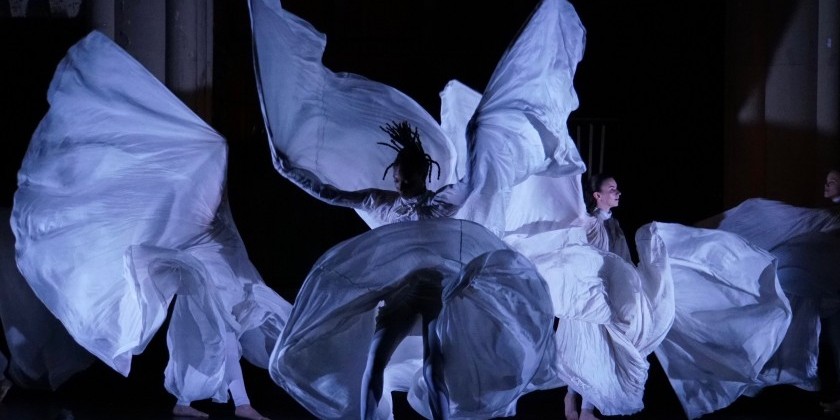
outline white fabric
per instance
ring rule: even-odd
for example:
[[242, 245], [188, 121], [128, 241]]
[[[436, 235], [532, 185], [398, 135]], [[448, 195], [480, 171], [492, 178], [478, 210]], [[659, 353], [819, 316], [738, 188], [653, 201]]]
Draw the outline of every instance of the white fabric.
[[636, 233], [644, 245], [639, 248], [640, 262], [638, 268], [616, 255], [589, 245], [583, 228], [558, 229], [532, 235], [507, 235], [506, 241], [533, 261], [549, 286], [555, 314], [561, 321], [554, 336], [557, 354], [555, 366], [560, 381], [570, 386], [606, 415], [630, 414], [642, 410], [644, 389], [649, 367], [646, 358], [664, 338], [674, 319], [673, 289], [667, 255], [656, 228], [652, 227]]
[[242, 353], [263, 357], [254, 361], [266, 367], [268, 346], [273, 345], [291, 308], [279, 295], [268, 293], [254, 266], [249, 261], [227, 205], [224, 193], [227, 152], [225, 140], [193, 113], [128, 54], [102, 34], [94, 32], [75, 45], [59, 65], [48, 92], [50, 108], [34, 134], [20, 170], [12, 217], [19, 268], [34, 292], [79, 344], [122, 375], [129, 374], [131, 355], [141, 353], [165, 319], [170, 302], [177, 295], [167, 335], [170, 357], [165, 374], [166, 387], [182, 402], [211, 397], [223, 402], [228, 399], [224, 365], [239, 362], [225, 357], [224, 334], [232, 331], [252, 348]]
[[[640, 251], [642, 259], [638, 268], [634, 267], [623, 235], [616, 223], [608, 230], [597, 219], [586, 214], [579, 175], [559, 176], [532, 175], [511, 188], [505, 218], [503, 239], [534, 262], [540, 273], [548, 283], [556, 317], [562, 319], [554, 340], [558, 349], [555, 369], [557, 376], [534, 386], [543, 389], [568, 384], [583, 395], [584, 400], [595, 405], [606, 415], [631, 414], [643, 408], [643, 397], [648, 368], [646, 357], [664, 338], [674, 318], [673, 287], [663, 246], [652, 238]], [[454, 81], [449, 83], [442, 93], [442, 125], [447, 133], [465, 132], [467, 120], [455, 120], [471, 114], [467, 110], [479, 101], [480, 94]], [[488, 157], [479, 172], [500, 174], [515, 167], [508, 154], [488, 147], [482, 152]], [[586, 233], [602, 227], [603, 250], [588, 241]], [[638, 234], [656, 237], [655, 229]], [[478, 206], [481, 202], [474, 200], [466, 205]], [[623, 250], [619, 256], [609, 253]], [[475, 141], [489, 141], [486, 136]], [[466, 217], [462, 208], [459, 216]]]
[[840, 225], [840, 216], [835, 212], [828, 209], [818, 209], [798, 207], [777, 201], [757, 198], [746, 200], [737, 206], [719, 215], [699, 223], [698, 227], [720, 229], [740, 235], [754, 245], [769, 251], [783, 242], [802, 234], [832, 230]]
[[758, 383], [761, 370], [782, 342], [791, 320], [790, 306], [778, 283], [775, 273], [775, 261], [771, 255], [734, 234], [718, 230], [701, 229], [672, 224], [654, 223], [666, 248], [673, 280], [676, 314], [674, 322], [666, 338], [656, 350], [656, 354], [689, 418], [694, 418], [729, 405], [751, 385]]
[[433, 176], [432, 190], [457, 181], [453, 172], [456, 155], [451, 142], [447, 141], [437, 122], [412, 99], [392, 87], [349, 73], [334, 73], [322, 65], [321, 60], [325, 45], [325, 36], [314, 29], [309, 23], [282, 9], [279, 0], [252, 0], [250, 4], [253, 30], [256, 76], [274, 163], [282, 174], [281, 160], [287, 159], [297, 168], [311, 171], [323, 182], [346, 192], [372, 188], [391, 190], [393, 186], [391, 179], [383, 179], [383, 172], [393, 159], [393, 150], [375, 143], [389, 141], [388, 135], [378, 128], [389, 122], [407, 120], [418, 129], [426, 152], [439, 162], [442, 170], [440, 180]]
[[[584, 30], [571, 5], [564, 1], [550, 0], [540, 5], [516, 41], [501, 60], [476, 111], [470, 110], [474, 124], [471, 139], [475, 144], [469, 157], [457, 153], [467, 151], [466, 120], [458, 120], [458, 126], [441, 126], [413, 100], [395, 89], [353, 74], [334, 74], [321, 63], [326, 38], [308, 23], [282, 9], [278, 1], [254, 0], [250, 2], [255, 48], [255, 68], [272, 153], [277, 170], [284, 175], [284, 159], [296, 168], [310, 171], [322, 183], [347, 192], [371, 189], [392, 190], [391, 180], [382, 180], [382, 172], [394, 159], [394, 151], [375, 142], [389, 140], [379, 127], [391, 121], [408, 121], [418, 129], [426, 152], [441, 165], [441, 178], [433, 177], [430, 191], [463, 180], [470, 183], [472, 195], [457, 216], [478, 222], [498, 233], [518, 228], [505, 226], [507, 218], [528, 218], [517, 213], [536, 211], [530, 206], [510, 200], [511, 189], [532, 174], [560, 177], [582, 173], [585, 168], [568, 134], [565, 120], [578, 103], [572, 84], [575, 67], [583, 54]], [[361, 215], [373, 228], [385, 222], [365, 214]], [[470, 180], [457, 166], [471, 160]], [[457, 113], [465, 109], [457, 104]]]
[[[95, 360], [91, 354], [76, 343], [57, 319], [49, 311], [37, 297], [20, 273], [15, 262], [15, 242], [10, 223], [10, 209], [0, 209], [0, 219], [4, 222], [0, 226], [0, 317], [10, 355], [10, 363], [8, 367], [8, 377], [21, 387], [56, 389], [73, 375], [87, 368]], [[7, 369], [4, 365], [1, 373]]]
[[[274, 352], [270, 367], [271, 377], [318, 418], [358, 418], [361, 378], [374, 329], [374, 321], [378, 303], [394, 293], [404, 278], [417, 269], [432, 268], [443, 276], [443, 308], [437, 319], [436, 337], [444, 360], [443, 368], [452, 418], [486, 418], [513, 415], [517, 399], [530, 383], [553, 349], [551, 345], [552, 312], [545, 283], [526, 259], [511, 250], [494, 235], [477, 224], [455, 219], [430, 220], [390, 224], [357, 236], [332, 248], [317, 261], [300, 290], [286, 328]], [[419, 413], [430, 416], [422, 370], [410, 371], [409, 401]]]
[[[352, 74], [333, 74], [321, 64], [325, 37], [304, 21], [283, 10], [277, 1], [251, 0], [251, 14], [254, 33], [256, 74], [276, 169], [312, 195], [329, 203], [356, 208], [371, 227], [397, 220], [410, 220], [441, 216], [441, 210], [461, 206], [454, 216], [482, 224], [533, 261], [549, 285], [555, 315], [564, 320], [555, 342], [561, 350], [554, 374], [535, 379], [532, 388], [548, 388], [567, 383], [580, 384], [585, 397], [590, 399], [606, 414], [629, 414], [640, 410], [647, 369], [645, 357], [663, 337], [673, 317], [670, 281], [664, 274], [644, 278], [629, 262], [587, 244], [584, 230], [570, 227], [587, 225], [580, 180], [584, 165], [567, 131], [566, 120], [579, 103], [573, 87], [574, 71], [583, 54], [585, 31], [570, 3], [559, 0], [542, 1], [497, 66], [483, 95], [453, 80], [441, 92], [442, 109], [440, 126], [409, 97], [389, 87]], [[374, 142], [387, 140], [377, 127], [393, 120], [406, 120], [418, 127], [426, 151], [441, 164], [441, 180], [433, 179], [429, 195], [415, 205], [404, 206], [394, 194], [380, 191], [393, 188], [380, 177], [395, 155]], [[662, 264], [663, 257], [654, 246], [645, 264]], [[477, 369], [492, 369], [492, 363]]]
[[765, 199], [750, 199], [716, 217], [701, 222], [700, 226], [718, 228], [711, 230], [676, 225], [658, 224], [665, 243], [673, 275], [677, 313], [675, 322], [665, 341], [656, 352], [688, 416], [692, 418], [726, 407], [741, 395], [754, 395], [764, 387], [781, 384], [791, 384], [807, 390], [817, 389], [817, 360], [819, 347], [820, 317], [828, 307], [837, 308], [838, 291], [835, 282], [840, 256], [839, 218], [833, 210], [803, 208]]

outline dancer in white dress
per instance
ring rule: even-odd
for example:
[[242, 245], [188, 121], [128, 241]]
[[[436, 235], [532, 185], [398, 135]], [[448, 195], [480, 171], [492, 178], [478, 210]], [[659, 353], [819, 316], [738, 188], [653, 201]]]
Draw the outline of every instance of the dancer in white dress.
[[18, 266], [33, 291], [80, 345], [122, 375], [129, 374], [132, 355], [141, 353], [166, 319], [170, 302], [177, 296], [166, 336], [171, 357], [165, 369], [165, 386], [177, 399], [174, 415], [207, 416], [189, 406], [191, 401], [210, 398], [223, 403], [233, 397], [238, 417], [261, 418], [247, 400], [239, 363], [243, 355], [258, 366], [267, 367], [268, 355], [290, 311], [290, 305], [265, 285], [248, 257], [226, 202], [225, 186], [227, 151], [225, 140], [193, 113], [144, 68], [103, 34], [94, 32], [75, 45], [59, 65], [48, 92], [50, 109], [34, 133], [20, 170], [12, 215]]
[[632, 257], [624, 233], [616, 219], [612, 217], [611, 209], [618, 206], [621, 194], [618, 188], [618, 184], [613, 176], [606, 174], [600, 174], [590, 177], [587, 182], [586, 197], [590, 200], [588, 207], [592, 216], [591, 225], [587, 227], [587, 237], [590, 243], [599, 248], [617, 255], [632, 263]]
[[[347, 241], [327, 252], [316, 264], [301, 289], [285, 332], [274, 352], [270, 369], [273, 378], [318, 417], [350, 417], [356, 408], [361, 418], [390, 417], [390, 390], [395, 387], [410, 391], [409, 400], [418, 412], [433, 418], [463, 417], [484, 418], [512, 414], [518, 396], [529, 389], [537, 374], [546, 375], [552, 359], [550, 305], [545, 284], [530, 263], [480, 226], [461, 221], [446, 221], [459, 207], [458, 185], [450, 185], [433, 192], [426, 189], [427, 178], [431, 178], [437, 163], [424, 152], [418, 132], [405, 122], [384, 125], [391, 142], [379, 142], [396, 150], [398, 156], [386, 170], [393, 168], [394, 191], [371, 189], [347, 192], [322, 183], [309, 171], [289, 167], [281, 157], [280, 173], [314, 196], [326, 202], [367, 211], [381, 223], [389, 224]], [[386, 367], [397, 360], [422, 353], [422, 365], [409, 360], [406, 367]], [[469, 366], [493, 365], [495, 369], [484, 373], [465, 368], [463, 361], [470, 360]], [[405, 341], [419, 317], [421, 330]], [[324, 319], [327, 312], [341, 324]], [[368, 327], [375, 313], [375, 328]], [[359, 392], [360, 401], [351, 399]], [[386, 303], [377, 309], [380, 299]]]
[[[645, 355], [663, 338], [673, 314], [667, 281], [651, 277], [650, 283], [642, 283], [638, 271], [621, 258], [588, 245], [583, 227], [587, 218], [578, 176], [586, 170], [565, 125], [568, 115], [578, 104], [572, 83], [575, 69], [583, 54], [584, 30], [571, 4], [560, 0], [542, 1], [498, 64], [483, 95], [453, 80], [443, 89], [440, 125], [412, 99], [395, 89], [352, 74], [333, 74], [320, 62], [326, 40], [310, 24], [282, 9], [276, 1], [252, 0], [251, 5], [257, 79], [274, 164], [282, 174], [282, 161], [316, 176], [320, 183], [344, 191], [389, 188], [382, 182], [380, 169], [392, 159], [383, 155], [388, 149], [371, 150], [369, 145], [384, 121], [411, 121], [424, 140], [424, 149], [440, 163], [440, 179], [431, 179], [431, 192], [450, 184], [467, 186], [454, 188], [459, 196], [466, 190], [465, 200], [454, 216], [481, 224], [531, 260], [548, 283], [555, 315], [563, 320], [554, 342], [559, 352], [552, 381], [541, 380], [534, 388], [556, 387], [572, 382], [606, 414], [628, 414], [641, 410], [647, 367]], [[643, 259], [643, 264], [657, 264], [661, 254], [655, 245]], [[359, 213], [372, 228], [384, 223], [375, 215], [360, 209]]]
[[[618, 206], [621, 193], [618, 189], [618, 185], [613, 176], [605, 174], [589, 176], [584, 189], [585, 201], [592, 217], [587, 221], [588, 225], [586, 229], [589, 243], [605, 252], [610, 252], [619, 256], [633, 264], [624, 234], [617, 221], [612, 216], [611, 209]], [[594, 413], [595, 406], [588, 400], [582, 399], [579, 412], [577, 398], [580, 394], [569, 385], [564, 400], [564, 412], [567, 420], [588, 420], [597, 419]]]

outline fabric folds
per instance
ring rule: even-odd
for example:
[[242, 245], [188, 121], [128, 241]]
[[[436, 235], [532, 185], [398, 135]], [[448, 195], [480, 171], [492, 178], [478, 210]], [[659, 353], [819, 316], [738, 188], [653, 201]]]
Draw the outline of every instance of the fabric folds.
[[[291, 307], [275, 293], [263, 312], [254, 309], [257, 292], [265, 299], [264, 283], [249, 260], [231, 216], [224, 193], [228, 150], [224, 139], [193, 113], [128, 54], [102, 34], [95, 31], [71, 48], [59, 65], [48, 92], [50, 109], [34, 133], [20, 170], [11, 221], [16, 239], [17, 265], [32, 290], [81, 346], [124, 376], [129, 373], [132, 355], [141, 353], [167, 317], [168, 306], [177, 295], [167, 340], [171, 354], [166, 370], [166, 388], [182, 401], [207, 398], [227, 401], [226, 383], [221, 377], [225, 363], [240, 363], [224, 359], [222, 337], [229, 332], [240, 338], [247, 332], [258, 332], [273, 344]], [[265, 367], [267, 346], [263, 341], [260, 348], [243, 353], [261, 356]], [[253, 338], [247, 342], [255, 346], [261, 341]]]
[[[301, 289], [281, 340], [277, 344], [270, 366], [271, 376], [313, 414], [321, 418], [351, 418], [358, 417], [361, 379], [374, 328], [379, 303], [395, 293], [416, 270], [431, 269], [443, 277], [442, 309], [437, 320], [435, 333], [438, 349], [444, 356], [444, 371], [452, 418], [489, 418], [514, 414], [517, 400], [553, 353], [551, 342], [552, 312], [545, 283], [528, 260], [510, 249], [492, 233], [475, 223], [451, 219], [431, 220], [390, 224], [354, 237], [330, 249], [316, 262]], [[419, 413], [429, 416], [427, 389], [419, 365], [414, 370], [389, 371], [391, 383], [408, 384], [409, 401]], [[418, 339], [410, 336], [403, 345]]]

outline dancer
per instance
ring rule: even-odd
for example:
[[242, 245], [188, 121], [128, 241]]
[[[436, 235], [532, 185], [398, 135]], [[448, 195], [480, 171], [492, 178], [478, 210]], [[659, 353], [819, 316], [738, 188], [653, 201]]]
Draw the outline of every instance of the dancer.
[[[610, 252], [619, 256], [633, 264], [624, 234], [616, 219], [612, 217], [612, 209], [618, 206], [621, 193], [618, 189], [618, 185], [614, 178], [610, 175], [602, 173], [597, 175], [590, 176], [586, 182], [585, 189], [585, 201], [591, 217], [586, 228], [589, 243], [605, 252]], [[580, 411], [577, 410], [579, 394], [572, 386], [568, 386], [564, 401], [564, 413], [567, 420], [588, 420], [597, 419], [594, 413], [595, 407], [589, 400], [582, 399], [580, 405]]]
[[[453, 80], [443, 89], [440, 125], [412, 100], [393, 88], [350, 74], [335, 75], [320, 63], [325, 38], [305, 22], [283, 10], [277, 3], [255, 0], [250, 3], [255, 47], [255, 68], [274, 164], [282, 174], [286, 163], [316, 175], [320, 183], [347, 192], [389, 188], [381, 182], [381, 167], [391, 159], [375, 151], [360, 153], [384, 121], [411, 121], [423, 138], [425, 150], [440, 163], [440, 179], [431, 179], [431, 192], [451, 183], [465, 198], [455, 217], [481, 224], [533, 262], [548, 284], [554, 312], [563, 321], [554, 340], [558, 353], [551, 378], [532, 380], [532, 389], [551, 388], [574, 382], [607, 414], [629, 414], [641, 410], [647, 363], [644, 356], [663, 338], [673, 314], [669, 282], [656, 277], [643, 284], [638, 271], [621, 258], [588, 245], [583, 227], [587, 218], [578, 175], [586, 171], [566, 126], [566, 119], [578, 102], [572, 83], [575, 69], [583, 54], [584, 30], [572, 6], [565, 1], [547, 0], [541, 3], [497, 66], [483, 96]], [[363, 219], [374, 228], [384, 223], [374, 214], [358, 209]], [[661, 255], [655, 245], [642, 264], [655, 264]]]
[[[605, 351], [615, 361], [623, 359], [635, 360], [636, 369], [642, 368], [644, 374], [636, 373], [642, 381], [633, 383], [628, 389], [636, 388], [636, 397], [624, 399], [634, 402], [639, 410], [647, 371], [646, 357], [664, 338], [672, 323], [674, 314], [673, 287], [664, 250], [658, 239], [659, 233], [656, 228], [640, 229], [636, 236], [644, 239], [644, 245], [639, 248], [642, 259], [637, 268], [633, 263], [624, 234], [616, 219], [612, 217], [612, 209], [618, 206], [621, 193], [614, 177], [607, 174], [598, 174], [588, 178], [584, 190], [590, 217], [583, 222], [588, 243], [600, 250], [606, 261], [611, 261], [612, 268], [605, 264], [605, 269], [614, 272], [610, 274], [598, 273], [605, 278], [604, 285], [609, 293], [613, 319], [602, 326], [571, 319], [561, 323], [558, 328], [558, 337], [568, 331], [575, 332], [565, 339], [571, 339], [582, 332], [598, 333], [600, 328], [609, 334], [609, 340], [627, 346], [624, 351], [613, 353]], [[589, 371], [582, 369], [575, 370], [564, 398], [564, 415], [570, 420], [599, 418], [594, 414], [597, 407], [586, 395], [595, 395], [600, 404], [613, 402], [596, 391], [614, 389], [616, 381], [612, 385], [607, 381], [600, 383], [573, 379], [589, 376], [609, 376], [635, 372], [631, 369], [621, 368], [615, 372], [597, 373], [602, 367], [592, 363]], [[580, 359], [611, 363], [606, 359], [593, 358], [590, 354], [579, 354]], [[578, 411], [578, 389], [590, 384], [590, 389], [585, 391]], [[564, 365], [574, 365], [574, 359], [562, 358]]]
[[59, 65], [48, 92], [50, 109], [34, 133], [20, 170], [12, 215], [18, 266], [33, 291], [80, 345], [122, 375], [129, 374], [132, 355], [141, 353], [164, 322], [172, 299], [177, 295], [166, 335], [170, 356], [165, 372], [165, 388], [177, 398], [174, 415], [206, 417], [205, 413], [189, 408], [190, 401], [208, 398], [224, 403], [232, 393], [237, 417], [264, 418], [251, 407], [244, 390], [239, 362], [242, 355], [258, 366], [267, 367], [268, 356], [290, 310], [290, 305], [266, 287], [247, 255], [226, 202], [225, 179], [227, 152], [225, 140], [196, 116], [144, 68], [104, 35], [95, 31], [74, 46]]
[[[467, 225], [462, 221], [446, 221], [458, 208], [457, 186], [450, 185], [433, 192], [425, 187], [438, 164], [424, 151], [418, 132], [405, 121], [382, 126], [390, 141], [378, 143], [398, 152], [385, 174], [392, 169], [395, 191], [373, 189], [345, 192], [324, 184], [308, 171], [291, 167], [281, 158], [281, 173], [314, 196], [326, 202], [367, 211], [383, 223], [400, 227], [381, 227], [342, 244], [327, 252], [313, 269], [301, 289], [287, 327], [275, 350], [270, 369], [273, 378], [319, 418], [348, 415], [357, 405], [362, 418], [390, 417], [390, 389], [386, 384], [400, 382], [410, 391], [410, 401], [417, 411], [436, 419], [452, 416], [489, 417], [510, 414], [519, 395], [525, 391], [538, 371], [550, 363], [551, 311], [544, 282], [527, 260], [507, 248], [500, 240], [476, 225]], [[400, 352], [399, 361], [417, 345], [421, 345], [423, 363], [401, 379], [384, 373], [395, 352]], [[373, 335], [362, 326], [350, 336], [334, 331], [334, 323], [324, 320], [326, 310], [343, 323], [362, 322], [377, 313]], [[341, 400], [325, 404], [326, 390], [354, 389], [360, 379], [360, 401]], [[496, 372], [467, 372], [457, 361], [465, 357], [496, 366]], [[465, 291], [485, 287], [490, 279], [496, 284], [490, 288], [501, 294], [505, 289], [521, 297], [500, 302], [492, 293]], [[332, 351], [344, 353], [343, 359], [365, 360], [361, 378], [357, 378], [352, 362], [336, 362]], [[314, 387], [308, 384], [324, 368], [337, 378]], [[404, 341], [419, 317], [422, 341]], [[355, 348], [369, 348], [364, 356], [347, 355]], [[491, 343], [496, 350], [490, 361], [483, 348]], [[474, 394], [474, 389], [495, 389], [491, 394]], [[472, 325], [470, 333], [461, 331], [455, 324]], [[514, 315], [519, 304], [532, 308]], [[416, 370], [423, 381], [413, 385]], [[318, 325], [309, 323], [312, 315], [317, 315]], [[385, 306], [375, 308], [381, 299]], [[449, 382], [460, 385], [450, 389]], [[334, 293], [336, 298], [324, 299]]]
[[613, 176], [604, 173], [590, 177], [587, 183], [586, 196], [590, 213], [593, 217], [591, 226], [587, 230], [587, 237], [590, 243], [599, 248], [617, 255], [632, 263], [632, 259], [625, 236], [617, 220], [612, 217], [612, 209], [618, 206], [621, 193], [618, 188], [618, 184]]
[[[840, 411], [840, 397], [838, 393], [840, 389], [840, 314], [836, 313], [836, 308], [830, 308], [830, 305], [822, 305], [824, 309], [821, 314], [822, 332], [827, 339], [833, 364], [833, 383], [823, 385], [823, 390], [827, 390], [825, 398], [826, 402], [820, 403], [827, 414], [837, 415]], [[830, 201], [836, 213], [836, 207], [840, 201], [840, 170], [831, 169], [826, 176], [823, 196]], [[836, 296], [836, 290], [827, 290], [823, 287], [819, 287], [817, 293], [829, 292], [825, 296]], [[832, 283], [823, 283], [824, 286]]]
[[833, 169], [828, 172], [824, 186], [824, 192], [823, 196], [834, 204], [840, 203], [840, 170]]
[[436, 167], [440, 175], [440, 165], [426, 153], [421, 142], [419, 132], [406, 121], [387, 123], [380, 129], [389, 135], [389, 141], [377, 143], [397, 151], [396, 159], [384, 170], [383, 179], [392, 171], [394, 190], [368, 189], [350, 192], [342, 191], [331, 185], [322, 183], [315, 174], [302, 168], [292, 167], [278, 151], [278, 169], [285, 177], [316, 198], [329, 204], [353, 208], [370, 214], [378, 224], [453, 216], [459, 209], [464, 199], [465, 184], [450, 184], [431, 192], [427, 187], [427, 179], [431, 180]]
[[[459, 209], [459, 199], [451, 193], [456, 190], [452, 184], [433, 192], [427, 189], [427, 179], [431, 179], [434, 168], [439, 166], [424, 150], [417, 129], [413, 129], [407, 121], [388, 124], [380, 128], [389, 136], [388, 142], [378, 142], [396, 151], [396, 159], [385, 169], [383, 179], [392, 169], [395, 191], [373, 189], [351, 192], [343, 192], [330, 185], [323, 184], [309, 171], [291, 167], [281, 156], [279, 168], [284, 176], [317, 198], [330, 204], [350, 207], [373, 214], [381, 224], [449, 217]], [[443, 274], [436, 270], [422, 268], [406, 275], [397, 291], [386, 299], [376, 318], [376, 332], [372, 339], [362, 383], [361, 418], [373, 418], [382, 399], [385, 369], [398, 345], [408, 334], [418, 315], [422, 322], [423, 361], [433, 372], [432, 378], [441, 378], [440, 367], [439, 355], [430, 337], [434, 334], [434, 322], [440, 312]], [[430, 389], [429, 407], [436, 419], [449, 411], [445, 389], [438, 393], [433, 389], [445, 386], [430, 379], [425, 383]]]
[[[821, 404], [826, 414], [835, 415], [840, 411], [840, 399], [837, 394], [840, 389], [840, 326], [840, 291], [837, 287], [836, 275], [840, 258], [840, 217], [837, 206], [840, 200], [840, 172], [834, 169], [827, 173], [822, 196], [830, 202], [830, 207], [823, 209], [832, 222], [822, 228], [794, 236], [771, 249], [771, 253], [776, 257], [778, 266], [777, 272], [781, 287], [791, 302], [794, 320], [804, 320], [806, 329], [795, 332], [790, 330], [773, 360], [773, 367], [779, 371], [800, 373], [797, 377], [811, 379], [811, 381], [790, 381], [801, 388], [808, 390], [819, 389], [822, 393]], [[828, 363], [814, 367], [818, 360], [819, 342], [825, 342], [828, 356], [821, 358]], [[815, 369], [822, 373], [820, 380], [815, 380]], [[800, 354], [799, 359], [791, 357]]]

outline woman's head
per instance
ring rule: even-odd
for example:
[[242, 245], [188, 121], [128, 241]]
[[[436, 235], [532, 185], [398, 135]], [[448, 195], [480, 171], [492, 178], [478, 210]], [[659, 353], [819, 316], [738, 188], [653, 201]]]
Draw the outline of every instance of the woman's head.
[[824, 186], [824, 197], [833, 201], [840, 200], [840, 170], [833, 169], [828, 172]]
[[409, 164], [394, 163], [392, 167], [393, 179], [396, 191], [403, 197], [414, 197], [421, 194], [426, 191], [426, 171]]
[[618, 206], [621, 193], [618, 189], [617, 183], [612, 175], [602, 173], [589, 178], [586, 187], [586, 196], [588, 208], [593, 210], [597, 208], [603, 211], [609, 211], [610, 209]]
[[407, 121], [396, 123], [389, 123], [380, 128], [390, 135], [390, 143], [379, 142], [378, 144], [387, 146], [395, 150], [397, 155], [393, 162], [384, 170], [383, 179], [387, 176], [388, 170], [393, 169], [395, 188], [403, 197], [414, 197], [426, 191], [426, 179], [431, 180], [432, 166], [438, 166], [438, 178], [440, 174], [440, 167], [423, 149], [417, 129], [413, 129]]

